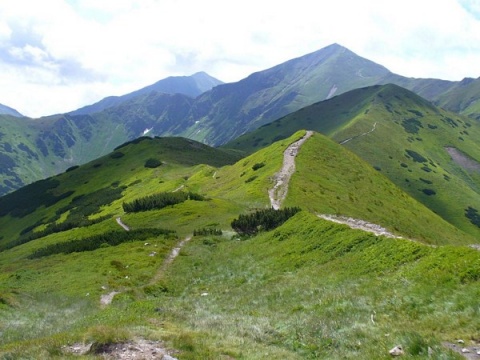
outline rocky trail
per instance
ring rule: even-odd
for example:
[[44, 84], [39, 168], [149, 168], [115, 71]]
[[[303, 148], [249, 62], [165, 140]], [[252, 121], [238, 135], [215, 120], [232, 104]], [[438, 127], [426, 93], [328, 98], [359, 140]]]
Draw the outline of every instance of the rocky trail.
[[268, 192], [272, 208], [278, 211], [287, 194], [289, 182], [292, 175], [295, 171], [295, 159], [302, 144], [309, 138], [313, 135], [313, 131], [307, 131], [305, 135], [299, 140], [291, 144], [287, 148], [284, 152], [284, 156], [283, 165], [280, 171], [275, 174], [273, 178], [274, 180], [274, 185], [272, 189], [268, 190]]
[[344, 216], [338, 216], [332, 215], [320, 214], [316, 216], [326, 220], [346, 225], [353, 229], [359, 229], [364, 231], [373, 233], [378, 236], [383, 236], [391, 238], [403, 238], [400, 236], [394, 235], [384, 228], [379, 225], [367, 222], [363, 220], [356, 219]]

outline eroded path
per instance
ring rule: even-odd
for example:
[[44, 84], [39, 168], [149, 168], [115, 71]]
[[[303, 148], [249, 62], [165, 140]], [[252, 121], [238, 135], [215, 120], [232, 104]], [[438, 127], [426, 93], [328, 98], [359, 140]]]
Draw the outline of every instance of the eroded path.
[[[153, 284], [161, 278], [168, 267], [174, 260], [179, 254], [184, 245], [191, 240], [191, 236], [189, 236], [179, 242], [176, 247], [172, 249], [170, 253], [156, 273], [150, 281], [149, 284]], [[101, 295], [100, 300], [100, 304], [103, 306], [107, 306], [112, 302], [115, 295], [122, 293], [118, 291], [111, 291], [110, 293]], [[118, 223], [119, 218], [117, 218]]]
[[369, 131], [352, 137], [344, 140], [340, 142], [340, 145], [343, 145], [350, 141], [359, 137], [365, 136], [373, 132], [376, 128], [377, 123], [376, 121], [373, 125], [372, 129]]
[[152, 284], [158, 281], [163, 275], [168, 267], [174, 260], [179, 254], [182, 248], [191, 240], [191, 236], [189, 236], [179, 242], [175, 248], [173, 248], [169, 255], [166, 259], [153, 278], [151, 279], [150, 284]]
[[359, 229], [364, 231], [373, 233], [378, 236], [383, 236], [391, 238], [403, 238], [393, 234], [384, 228], [379, 225], [367, 222], [366, 221], [344, 216], [337, 216], [333, 215], [319, 214], [317, 216], [325, 220], [347, 225], [353, 229]]
[[120, 217], [118, 217], [117, 216], [116, 221], [118, 224], [119, 225], [126, 231], [130, 231], [130, 229], [127, 225], [123, 223]]
[[272, 208], [278, 211], [287, 194], [289, 182], [292, 175], [295, 171], [295, 159], [301, 146], [307, 139], [313, 135], [313, 131], [307, 131], [305, 135], [299, 140], [295, 142], [288, 146], [284, 153], [283, 165], [280, 171], [274, 175], [274, 184], [273, 188], [268, 191], [269, 196]]

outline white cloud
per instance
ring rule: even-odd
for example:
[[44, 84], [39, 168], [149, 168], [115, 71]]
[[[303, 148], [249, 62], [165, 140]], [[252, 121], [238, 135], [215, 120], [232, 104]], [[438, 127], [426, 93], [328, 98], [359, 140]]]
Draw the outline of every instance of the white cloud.
[[189, 75], [198, 71], [204, 71], [224, 81], [236, 81], [252, 73], [319, 49], [335, 42], [402, 75], [418, 77], [433, 77], [458, 80], [466, 76], [478, 77], [480, 73], [480, 26], [477, 3], [470, 0], [461, 0], [461, 4], [454, 0], [391, 1], [377, 0], [338, 0], [333, 2], [302, 0], [291, 1], [277, 0], [230, 2], [222, 0], [101, 0], [18, 0], [0, 2], [0, 102], [32, 116], [44, 115], [72, 110], [110, 95], [118, 95], [140, 88], [170, 75]]

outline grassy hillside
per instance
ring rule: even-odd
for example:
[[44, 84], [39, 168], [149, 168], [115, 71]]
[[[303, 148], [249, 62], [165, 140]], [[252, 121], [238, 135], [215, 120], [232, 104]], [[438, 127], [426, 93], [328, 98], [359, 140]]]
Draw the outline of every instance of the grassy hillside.
[[[394, 85], [386, 85], [355, 90], [305, 108], [278, 120], [251, 133], [245, 135], [226, 145], [247, 152], [252, 152], [280, 138], [288, 136], [299, 129], [305, 128], [322, 132], [361, 157], [386, 176], [399, 187], [459, 228], [477, 236], [480, 230], [476, 224], [474, 213], [480, 207], [480, 172], [474, 167], [466, 167], [465, 163], [469, 160], [476, 164], [480, 159], [480, 148], [476, 139], [480, 138], [480, 128], [476, 122], [440, 109], [409, 91]], [[458, 152], [463, 160], [453, 160], [448, 149]], [[469, 207], [475, 210], [470, 217], [466, 217]]]
[[352, 153], [341, 146], [319, 134], [315, 134], [313, 138], [304, 144], [296, 162], [296, 171], [292, 178], [290, 189], [284, 206], [299, 206], [317, 214], [336, 214], [366, 220], [373, 223], [381, 225], [392, 232], [408, 238], [415, 239], [432, 244], [459, 244], [470, 241], [464, 233], [446, 222], [392, 183], [388, 178]]
[[470, 117], [476, 120], [480, 120], [480, 79], [465, 79], [460, 82], [453, 88], [439, 96], [435, 101], [435, 103], [444, 108]]
[[[425, 357], [429, 346], [440, 358], [455, 359], [455, 355], [440, 344], [458, 338], [475, 339], [479, 332], [474, 318], [480, 275], [480, 252], [458, 245], [475, 241], [426, 209], [352, 153], [317, 133], [301, 147], [285, 206], [301, 206], [304, 210], [276, 229], [248, 239], [235, 237], [230, 222], [240, 215], [270, 207], [267, 190], [272, 186], [272, 176], [282, 165], [284, 150], [306, 133], [301, 131], [236, 162], [230, 153], [181, 138], [143, 138], [120, 147], [106, 156], [1, 198], [0, 227], [0, 358], [68, 358], [66, 346], [92, 342], [95, 348], [137, 339], [160, 340], [180, 359], [261, 359], [270, 356], [274, 358], [386, 358], [390, 348], [401, 342], [410, 356]], [[316, 212], [335, 212], [377, 222], [400, 235], [410, 236], [423, 242], [380, 237], [322, 220]], [[125, 212], [124, 203], [146, 203], [154, 195], [166, 197], [189, 193], [188, 199], [162, 208], [137, 212]], [[165, 260], [181, 240], [202, 229], [221, 230], [223, 235], [193, 236], [170, 266], [165, 267]], [[100, 297], [118, 291], [111, 304], [101, 306]], [[131, 229], [127, 232], [114, 221], [118, 216]], [[94, 352], [85, 358], [96, 358]]]

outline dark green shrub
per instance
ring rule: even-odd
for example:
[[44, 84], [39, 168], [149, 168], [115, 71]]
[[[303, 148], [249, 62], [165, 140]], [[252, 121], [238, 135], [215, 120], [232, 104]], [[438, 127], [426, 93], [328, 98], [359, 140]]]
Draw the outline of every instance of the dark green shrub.
[[427, 159], [418, 153], [412, 150], [409, 150], [407, 149], [405, 150], [408, 155], [408, 157], [411, 157], [413, 161], [421, 163], [427, 162]]
[[69, 172], [74, 170], [80, 167], [77, 165], [74, 166], [68, 168], [68, 170], [67, 168], [65, 172]]
[[63, 253], [66, 254], [77, 252], [93, 251], [100, 248], [106, 244], [112, 246], [116, 246], [122, 243], [136, 241], [143, 241], [149, 238], [156, 237], [163, 235], [169, 235], [175, 233], [175, 231], [166, 229], [155, 228], [147, 229], [143, 228], [129, 231], [111, 231], [101, 234], [88, 237], [78, 240], [73, 240], [66, 242], [52, 244], [37, 250], [28, 257], [30, 259], [38, 258], [51, 255]]
[[436, 195], [436, 192], [432, 189], [423, 189], [422, 192], [427, 195], [429, 196]]
[[137, 212], [162, 209], [168, 206], [172, 206], [183, 202], [187, 200], [203, 201], [206, 199], [203, 196], [192, 192], [187, 192], [189, 193], [179, 191], [175, 192], [164, 192], [136, 199], [131, 202], [123, 203], [123, 208], [125, 212]]
[[263, 162], [259, 163], [257, 163], [252, 166], [252, 170], [256, 171], [257, 170], [265, 166], [265, 163]]
[[269, 231], [279, 226], [302, 209], [295, 207], [277, 210], [272, 208], [263, 210], [258, 210], [253, 213], [245, 215], [239, 215], [238, 219], [233, 220], [231, 224], [232, 227], [238, 234], [250, 236], [254, 235], [260, 231]]
[[162, 162], [159, 160], [154, 158], [151, 158], [147, 159], [144, 165], [144, 167], [149, 168], [156, 168], [162, 165]]
[[115, 159], [116, 159], [120, 158], [124, 156], [124, 153], [117, 151], [115, 152], [113, 152], [110, 156], [110, 158]]
[[253, 181], [258, 177], [255, 175], [253, 176], [252, 176], [246, 180], [245, 179], [245, 183], [248, 183]]
[[193, 235], [196, 236], [203, 236], [212, 235], [219, 236], [223, 234], [222, 230], [221, 229], [213, 228], [203, 228], [199, 229], [195, 229], [193, 232]]
[[480, 216], [477, 209], [474, 208], [470, 206], [465, 209], [465, 215], [470, 221], [470, 222], [478, 227], [480, 227]]
[[408, 119], [404, 119], [401, 124], [406, 132], [409, 133], [414, 134], [418, 134], [419, 129], [424, 127], [423, 126], [422, 123], [414, 118], [410, 118]]

